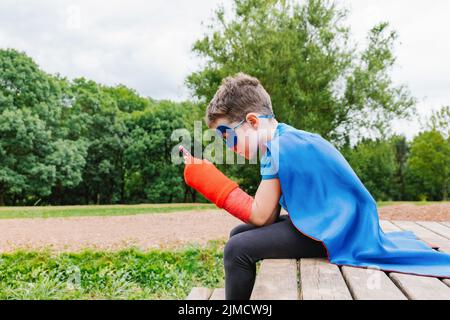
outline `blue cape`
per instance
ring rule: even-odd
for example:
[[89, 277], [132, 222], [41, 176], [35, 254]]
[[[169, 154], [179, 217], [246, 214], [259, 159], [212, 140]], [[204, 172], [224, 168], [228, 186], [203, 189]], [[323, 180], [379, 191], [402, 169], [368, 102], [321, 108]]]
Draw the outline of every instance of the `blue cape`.
[[316, 240], [321, 241], [327, 250], [328, 260], [334, 264], [378, 269], [412, 274], [450, 278], [450, 254], [436, 251], [424, 242], [420, 240], [410, 231], [384, 233], [380, 227], [376, 202], [339, 151], [330, 143], [317, 134], [308, 132], [284, 124], [283, 132], [267, 143], [277, 170], [282, 192], [280, 203], [287, 212], [295, 227], [302, 233]]

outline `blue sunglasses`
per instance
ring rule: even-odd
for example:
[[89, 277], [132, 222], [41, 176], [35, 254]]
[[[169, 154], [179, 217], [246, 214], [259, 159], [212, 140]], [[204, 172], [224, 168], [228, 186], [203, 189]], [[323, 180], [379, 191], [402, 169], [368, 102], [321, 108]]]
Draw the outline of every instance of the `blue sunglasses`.
[[[231, 127], [224, 125], [220, 125], [216, 128], [216, 132], [219, 137], [221, 137], [227, 146], [232, 149], [237, 145], [237, 136], [235, 130], [239, 127], [244, 123], [246, 119], [241, 120], [236, 126], [232, 127]], [[259, 118], [273, 118], [273, 115], [259, 115], [261, 116], [256, 116]]]

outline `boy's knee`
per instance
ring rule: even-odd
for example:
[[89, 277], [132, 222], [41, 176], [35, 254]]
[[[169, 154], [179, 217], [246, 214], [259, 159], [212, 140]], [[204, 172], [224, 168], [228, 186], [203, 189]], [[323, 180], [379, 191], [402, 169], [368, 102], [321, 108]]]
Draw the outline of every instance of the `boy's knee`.
[[247, 224], [243, 223], [244, 224], [240, 224], [231, 229], [229, 236], [229, 238], [233, 237], [233, 236], [246, 230], [247, 228]]
[[248, 254], [245, 242], [243, 242], [243, 238], [238, 236], [234, 236], [228, 240], [224, 248], [224, 262], [225, 264], [239, 260], [248, 256]]

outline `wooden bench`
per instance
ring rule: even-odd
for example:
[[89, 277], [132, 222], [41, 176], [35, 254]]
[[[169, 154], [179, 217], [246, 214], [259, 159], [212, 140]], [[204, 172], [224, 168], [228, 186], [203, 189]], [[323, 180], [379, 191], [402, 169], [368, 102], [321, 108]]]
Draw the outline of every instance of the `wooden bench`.
[[[450, 300], [450, 279], [444, 279], [391, 272], [386, 272], [374, 269], [358, 268], [331, 264], [325, 259], [267, 259], [263, 260], [257, 275], [250, 300], [273, 300], [277, 299], [290, 300], [352, 300], [362, 300], [366, 299], [377, 300], [425, 300], [429, 299]], [[389, 221], [385, 220], [380, 222], [382, 229], [386, 232], [405, 230], [412, 230], [418, 238], [434, 246], [438, 246], [440, 251], [450, 252], [450, 222], [404, 221]], [[225, 293], [223, 288], [215, 288], [193, 287], [186, 300], [225, 300]]]

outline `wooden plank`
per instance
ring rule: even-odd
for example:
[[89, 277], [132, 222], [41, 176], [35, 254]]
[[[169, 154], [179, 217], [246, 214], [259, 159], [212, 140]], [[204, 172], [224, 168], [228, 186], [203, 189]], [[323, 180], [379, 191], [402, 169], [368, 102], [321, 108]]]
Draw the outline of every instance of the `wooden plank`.
[[[419, 221], [416, 223], [409, 221], [392, 221], [398, 226], [405, 230], [410, 230], [414, 232], [419, 238], [431, 244], [439, 245], [439, 251], [446, 252], [450, 252], [450, 242], [447, 238], [442, 235], [434, 232], [438, 230], [444, 231], [439, 227], [434, 225], [434, 223], [428, 223], [423, 221]], [[391, 273], [389, 276], [400, 275], [400, 278], [406, 278], [407, 277], [411, 279], [404, 283], [405, 286], [410, 285], [410, 282], [418, 282], [417, 278], [424, 278], [427, 283], [426, 285], [431, 286], [430, 292], [434, 290], [433, 286], [436, 285], [442, 288], [442, 286], [437, 284], [438, 282], [448, 286], [450, 286], [450, 279], [443, 279], [441, 282], [438, 278], [425, 277], [421, 277], [413, 275], [399, 274]], [[397, 284], [400, 285], [399, 280], [397, 280]], [[431, 228], [426, 228], [426, 226], [431, 226]], [[450, 297], [445, 298], [450, 300]], [[420, 287], [420, 284], [416, 285]], [[436, 292], [440, 292], [439, 290]]]
[[225, 300], [225, 292], [224, 288], [215, 288], [209, 300]]
[[416, 223], [430, 230], [435, 233], [448, 239], [450, 239], [450, 228], [437, 222], [431, 221], [416, 221]]
[[191, 291], [187, 297], [186, 300], [208, 300], [210, 297], [212, 293], [212, 289], [203, 287], [193, 287], [191, 290]]
[[437, 278], [404, 274], [393, 272], [389, 274], [390, 277], [396, 284], [406, 295], [409, 299], [416, 300], [450, 300], [450, 287], [449, 287]]
[[[393, 232], [397, 231], [401, 231], [404, 230], [400, 228], [394, 224], [390, 221], [386, 220], [380, 220], [380, 225], [385, 233]], [[438, 251], [447, 252], [448, 248], [444, 247], [440, 247]], [[429, 242], [423, 239], [416, 233], [415, 233], [419, 238], [428, 243]], [[434, 237], [434, 235], [429, 235], [430, 237]]]
[[418, 237], [422, 240], [426, 242], [430, 245], [435, 245], [439, 246], [441, 250], [446, 252], [450, 252], [450, 240], [435, 233], [412, 221], [392, 221], [395, 225], [405, 230], [410, 230]]
[[387, 220], [380, 220], [380, 225], [382, 229], [385, 233], [390, 232], [400, 231], [402, 230], [391, 222]]
[[[400, 221], [393, 221], [398, 223], [405, 228], [404, 230], [411, 230], [420, 238], [425, 241], [438, 245], [445, 244], [440, 242], [447, 242], [440, 236], [439, 239], [435, 239], [436, 235], [432, 233], [424, 231], [422, 228], [418, 228], [414, 226], [414, 223], [408, 222], [407, 223]], [[403, 230], [391, 222], [386, 220], [380, 220], [380, 224], [385, 232], [395, 231], [399, 231]], [[448, 248], [440, 246], [439, 251], [445, 252], [449, 252]], [[450, 223], [446, 222], [438, 222], [444, 227], [450, 226]], [[450, 279], [444, 279], [442, 280], [446, 285], [450, 286]], [[417, 222], [421, 227], [425, 227], [422, 222]], [[424, 238], [428, 238], [428, 241], [424, 239]]]
[[293, 259], [264, 259], [261, 264], [258, 274], [256, 276], [254, 287], [251, 295], [250, 300], [297, 300], [298, 298], [297, 260]]
[[327, 259], [305, 258], [306, 259], [300, 259], [299, 269], [300, 267], [300, 283], [301, 299], [306, 300], [351, 300], [352, 297], [338, 266], [333, 264], [329, 263]]
[[341, 269], [348, 286], [352, 295], [355, 300], [405, 300], [407, 299], [403, 293], [396, 286], [391, 280], [383, 271], [375, 269], [351, 267], [347, 266], [343, 266]]

